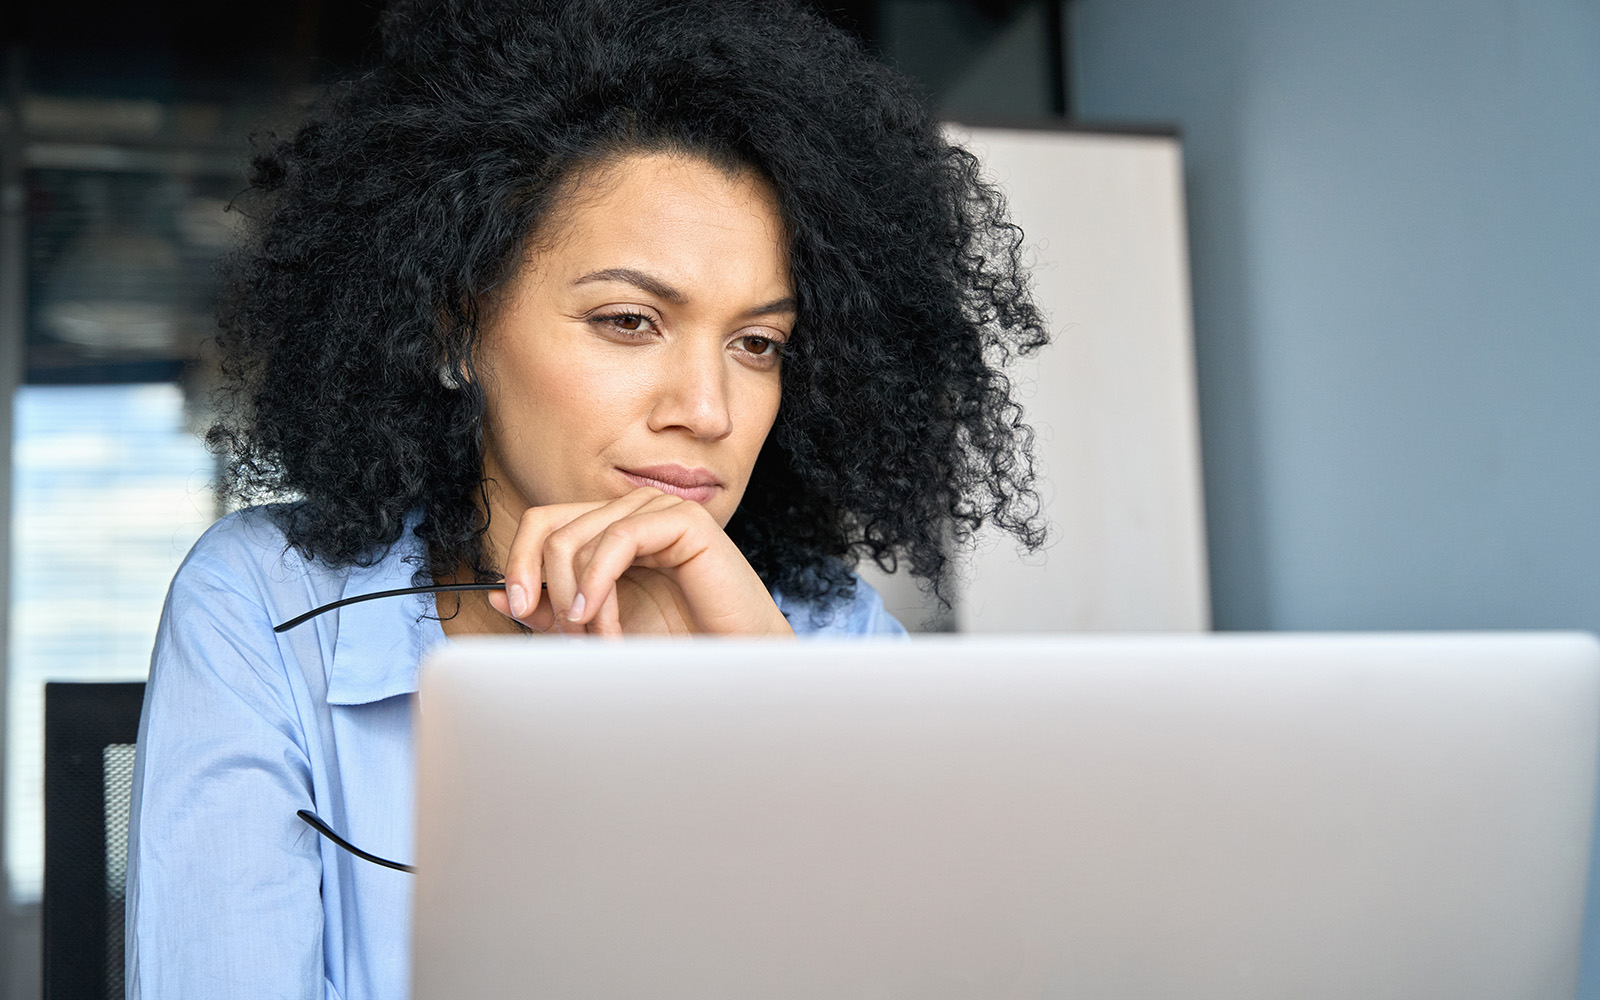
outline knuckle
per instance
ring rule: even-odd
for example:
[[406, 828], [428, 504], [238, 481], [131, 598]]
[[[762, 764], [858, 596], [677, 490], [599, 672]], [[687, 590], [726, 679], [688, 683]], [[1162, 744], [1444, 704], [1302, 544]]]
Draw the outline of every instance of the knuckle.
[[542, 548], [546, 554], [571, 558], [581, 542], [573, 531], [566, 529], [558, 529], [551, 532], [545, 537]]
[[542, 524], [547, 515], [542, 507], [530, 507], [523, 512], [519, 519], [520, 525], [524, 527], [536, 527]]

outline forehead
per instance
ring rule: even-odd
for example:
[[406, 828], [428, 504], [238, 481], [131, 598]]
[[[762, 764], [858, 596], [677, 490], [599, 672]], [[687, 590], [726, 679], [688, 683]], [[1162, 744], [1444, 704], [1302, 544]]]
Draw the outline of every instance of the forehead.
[[570, 278], [600, 269], [626, 267], [643, 270], [676, 284], [749, 287], [767, 293], [789, 290], [787, 239], [775, 192], [765, 179], [748, 170], [730, 171], [688, 154], [653, 153], [626, 156], [583, 171], [561, 195], [544, 228], [531, 262], [546, 279]]

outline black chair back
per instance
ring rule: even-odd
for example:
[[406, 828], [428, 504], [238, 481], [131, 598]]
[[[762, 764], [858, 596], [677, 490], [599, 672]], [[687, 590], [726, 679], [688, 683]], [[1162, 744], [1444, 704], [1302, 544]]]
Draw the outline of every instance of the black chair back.
[[118, 1000], [124, 997], [124, 920], [128, 813], [134, 754], [144, 683], [52, 683], [46, 684], [44, 773], [45, 863], [42, 905], [43, 993], [45, 1000]]

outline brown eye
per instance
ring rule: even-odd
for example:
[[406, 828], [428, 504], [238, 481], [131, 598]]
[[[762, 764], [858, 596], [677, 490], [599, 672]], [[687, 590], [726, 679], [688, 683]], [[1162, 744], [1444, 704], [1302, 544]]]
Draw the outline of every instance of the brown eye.
[[654, 330], [655, 322], [651, 317], [640, 313], [611, 313], [591, 317], [590, 322], [616, 335], [630, 339], [647, 337]]
[[748, 336], [741, 339], [744, 348], [747, 352], [757, 356], [766, 356], [777, 352], [777, 343], [770, 339], [757, 336]]

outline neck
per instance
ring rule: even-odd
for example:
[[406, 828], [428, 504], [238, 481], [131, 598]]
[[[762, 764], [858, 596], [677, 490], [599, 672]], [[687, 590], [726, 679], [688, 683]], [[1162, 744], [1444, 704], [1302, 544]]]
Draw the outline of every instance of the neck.
[[[484, 538], [485, 554], [489, 567], [503, 570], [522, 517], [530, 505], [518, 490], [512, 487], [491, 454], [486, 454], [484, 462], [484, 488], [474, 501], [487, 526]], [[463, 579], [471, 580], [470, 570], [463, 570], [466, 574]]]
[[[487, 600], [487, 592], [482, 591], [436, 594], [436, 608], [444, 634], [451, 638], [475, 635], [525, 635], [527, 630], [494, 609]], [[471, 572], [462, 572], [460, 579], [471, 580]]]
[[[445, 635], [452, 638], [471, 635], [523, 635], [529, 631], [494, 609], [488, 601], [488, 591], [472, 591], [436, 595], [436, 607]], [[486, 469], [486, 496], [478, 499], [480, 513], [487, 518], [488, 528], [483, 538], [487, 566], [497, 569], [504, 567], [523, 509], [517, 507], [492, 470]], [[436, 583], [474, 582], [477, 578], [472, 567], [463, 562], [451, 576], [437, 578]]]

